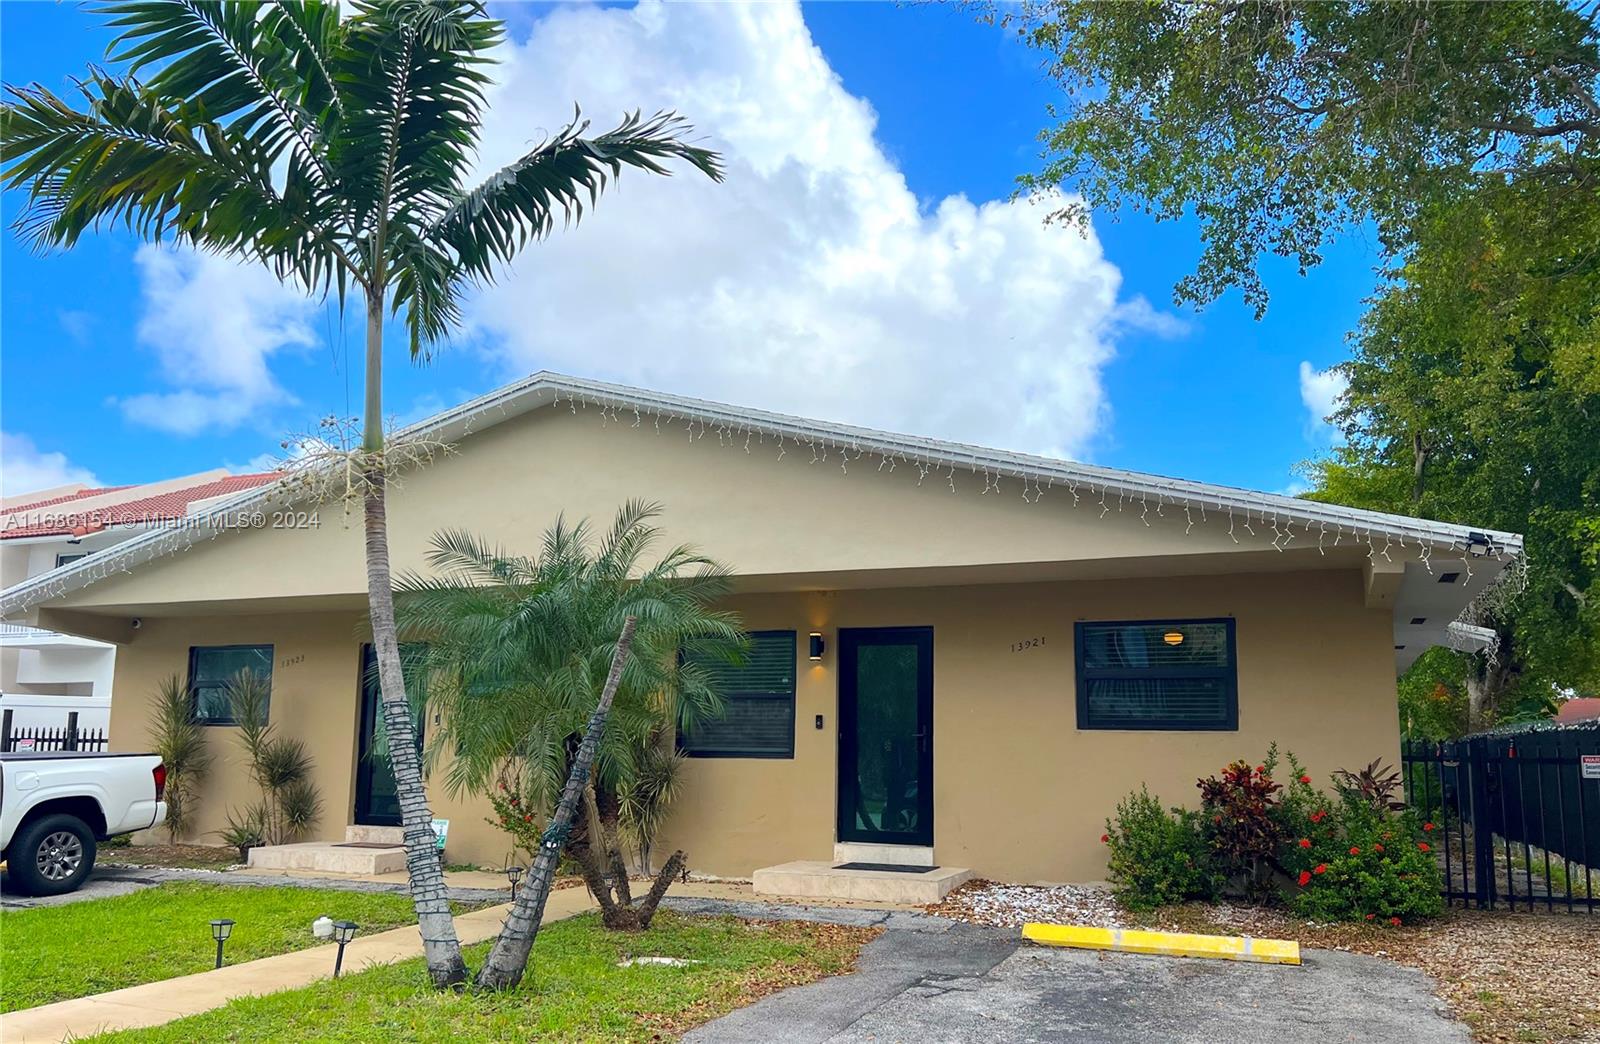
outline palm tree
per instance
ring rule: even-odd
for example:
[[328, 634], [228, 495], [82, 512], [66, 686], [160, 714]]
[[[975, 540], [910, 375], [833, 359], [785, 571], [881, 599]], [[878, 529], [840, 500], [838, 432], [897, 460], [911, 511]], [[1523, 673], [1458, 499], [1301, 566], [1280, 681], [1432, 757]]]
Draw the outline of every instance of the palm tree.
[[128, 63], [120, 75], [92, 67], [67, 99], [39, 84], [10, 89], [0, 116], [0, 160], [6, 187], [27, 189], [28, 204], [15, 227], [35, 247], [72, 246], [85, 231], [118, 223], [151, 241], [169, 238], [204, 250], [261, 263], [313, 295], [365, 300], [366, 336], [363, 439], [350, 464], [363, 502], [369, 612], [403, 820], [411, 887], [431, 976], [442, 985], [464, 980], [465, 968], [450, 916], [407, 705], [395, 632], [385, 513], [385, 476], [398, 451], [384, 440], [381, 381], [385, 315], [403, 319], [413, 360], [428, 354], [458, 323], [462, 296], [561, 220], [571, 223], [625, 165], [661, 175], [677, 159], [720, 181], [718, 155], [685, 142], [690, 127], [675, 114], [629, 115], [615, 130], [587, 139], [587, 123], [575, 122], [473, 188], [466, 184], [478, 139], [492, 49], [501, 41], [501, 26], [469, 0], [356, 0], [348, 18], [327, 2], [268, 4], [214, 0], [136, 0], [96, 8], [120, 33], [110, 61]]
[[526, 774], [517, 783], [554, 806], [535, 866], [478, 981], [499, 989], [519, 981], [535, 936], [558, 857], [564, 847], [578, 859], [608, 927], [645, 928], [670, 880], [684, 863], [681, 851], [666, 863], [647, 897], [633, 904], [617, 843], [617, 794], [637, 777], [647, 740], [660, 736], [663, 708], [672, 708], [673, 723], [687, 728], [721, 712], [721, 702], [700, 662], [739, 659], [744, 639], [735, 616], [710, 607], [730, 590], [727, 569], [686, 546], [673, 547], [651, 565], [643, 561], [657, 534], [658, 506], [633, 500], [621, 508], [610, 530], [595, 541], [586, 521], [570, 527], [560, 520], [544, 534], [536, 557], [512, 556], [461, 531], [438, 534], [428, 556], [431, 575], [406, 574], [397, 582], [401, 634], [426, 646], [428, 709], [441, 723], [428, 745], [428, 758], [449, 760], [444, 779], [453, 792], [482, 792], [505, 781], [508, 764]]

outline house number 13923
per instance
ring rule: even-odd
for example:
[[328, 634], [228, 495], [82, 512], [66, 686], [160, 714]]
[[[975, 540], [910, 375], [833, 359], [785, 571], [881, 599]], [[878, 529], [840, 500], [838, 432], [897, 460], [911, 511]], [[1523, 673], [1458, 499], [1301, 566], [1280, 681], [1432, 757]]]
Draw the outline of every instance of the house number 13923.
[[1011, 643], [1011, 651], [1015, 653], [1024, 651], [1030, 649], [1042, 647], [1045, 641], [1045, 637], [1042, 636]]

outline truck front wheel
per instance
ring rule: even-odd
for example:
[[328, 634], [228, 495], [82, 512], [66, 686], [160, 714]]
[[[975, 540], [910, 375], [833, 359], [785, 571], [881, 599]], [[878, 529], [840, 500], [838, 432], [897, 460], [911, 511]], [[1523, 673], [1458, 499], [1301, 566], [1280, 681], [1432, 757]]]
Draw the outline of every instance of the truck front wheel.
[[63, 894], [77, 889], [92, 872], [96, 855], [96, 844], [93, 831], [81, 819], [65, 814], [46, 815], [24, 825], [17, 833], [8, 849], [8, 874], [13, 891], [23, 895], [46, 896]]

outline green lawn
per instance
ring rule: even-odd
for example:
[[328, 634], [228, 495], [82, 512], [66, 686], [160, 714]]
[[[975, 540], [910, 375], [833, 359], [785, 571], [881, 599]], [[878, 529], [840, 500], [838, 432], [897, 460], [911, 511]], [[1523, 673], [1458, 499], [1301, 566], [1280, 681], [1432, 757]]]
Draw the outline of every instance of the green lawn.
[[209, 920], [229, 917], [237, 922], [225, 951], [227, 963], [232, 964], [321, 944], [310, 935], [310, 924], [320, 913], [357, 922], [364, 934], [415, 922], [408, 896], [287, 887], [228, 886], [205, 883], [172, 883], [117, 897], [9, 912], [0, 916], [0, 1011], [11, 1011], [210, 969], [216, 958]]
[[[225, 1007], [158, 1027], [106, 1035], [95, 1040], [188, 1043], [199, 1041], [344, 1041], [446, 1040], [467, 1042], [540, 1041], [647, 1041], [674, 1037], [692, 1027], [778, 989], [849, 970], [860, 947], [875, 931], [804, 923], [763, 924], [724, 918], [685, 917], [662, 911], [650, 932], [636, 935], [605, 932], [592, 914], [552, 924], [538, 936], [528, 977], [518, 989], [501, 994], [435, 991], [427, 986], [420, 959], [376, 968], [297, 990], [236, 1000]], [[677, 957], [703, 962], [695, 965], [617, 967], [623, 957], [647, 955]], [[480, 965], [487, 948], [487, 944], [468, 948], [469, 966]]]

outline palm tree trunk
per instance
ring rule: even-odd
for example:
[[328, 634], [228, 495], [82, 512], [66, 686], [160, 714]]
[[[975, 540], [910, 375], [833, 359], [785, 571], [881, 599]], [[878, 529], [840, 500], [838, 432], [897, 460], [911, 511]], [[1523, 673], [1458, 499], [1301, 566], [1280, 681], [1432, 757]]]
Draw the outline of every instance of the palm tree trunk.
[[540, 925], [566, 835], [570, 830], [593, 763], [600, 737], [609, 713], [634, 634], [636, 619], [630, 615], [624, 622], [601, 697], [589, 721], [528, 881], [520, 890], [495, 944], [476, 980], [479, 986], [497, 990], [515, 987], [522, 978]]
[[421, 772], [420, 760], [402, 673], [395, 618], [386, 525], [385, 474], [381, 400], [382, 301], [376, 293], [368, 299], [364, 451], [366, 456], [365, 517], [365, 545], [370, 617], [388, 748], [402, 817], [410, 889], [419, 924], [429, 975], [436, 986], [441, 988], [466, 981], [467, 971], [454, 927]]
[[655, 877], [648, 893], [635, 907], [637, 930], [648, 930], [659, 903], [664, 897], [673, 879], [683, 873], [686, 862], [686, 855], [682, 849], [675, 851]]

